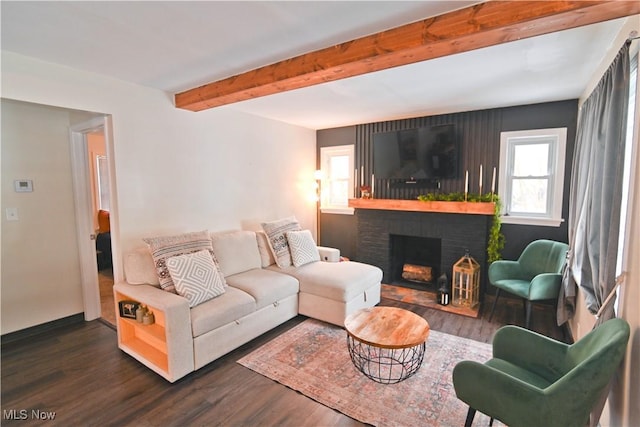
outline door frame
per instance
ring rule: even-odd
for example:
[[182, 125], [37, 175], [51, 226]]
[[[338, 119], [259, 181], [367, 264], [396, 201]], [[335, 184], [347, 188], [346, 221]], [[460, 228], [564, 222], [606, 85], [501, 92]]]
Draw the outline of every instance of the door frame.
[[[93, 209], [91, 194], [91, 181], [86, 133], [102, 130], [104, 134], [107, 156], [111, 207], [113, 212], [114, 190], [112, 168], [112, 143], [111, 120], [110, 116], [100, 116], [70, 127], [70, 138], [71, 162], [76, 224], [76, 231], [81, 279], [84, 310], [84, 317], [86, 321], [94, 320], [101, 317], [101, 309], [95, 241], [96, 230], [94, 230]], [[111, 223], [114, 215], [110, 215]], [[112, 242], [112, 253], [116, 253], [113, 248]], [[115, 235], [112, 228], [112, 237]], [[114, 276], [116, 266], [114, 265]]]

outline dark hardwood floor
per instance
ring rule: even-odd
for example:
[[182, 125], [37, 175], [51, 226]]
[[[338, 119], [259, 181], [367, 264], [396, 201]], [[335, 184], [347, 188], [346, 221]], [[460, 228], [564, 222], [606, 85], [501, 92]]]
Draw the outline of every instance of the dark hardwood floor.
[[[99, 320], [68, 326], [34, 337], [4, 344], [1, 353], [2, 358], [1, 389], [2, 425], [160, 426], [206, 425], [211, 426], [351, 426], [362, 424], [237, 364], [236, 360], [304, 320], [304, 316], [299, 316], [173, 384], [169, 383], [117, 348], [116, 332]], [[518, 302], [500, 299], [492, 322], [488, 322], [488, 309], [477, 319], [384, 299], [381, 304], [409, 309], [426, 318], [432, 329], [488, 343], [496, 329], [507, 323], [523, 325], [522, 305]], [[550, 307], [534, 308], [533, 329], [558, 339], [562, 339], [562, 331], [555, 326]], [[51, 417], [54, 412], [55, 419], [46, 421], [36, 419]]]

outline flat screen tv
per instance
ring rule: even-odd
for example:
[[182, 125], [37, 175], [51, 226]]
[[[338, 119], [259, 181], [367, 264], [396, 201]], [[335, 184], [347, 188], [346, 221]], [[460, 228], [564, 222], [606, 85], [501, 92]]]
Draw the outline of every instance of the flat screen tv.
[[386, 179], [396, 181], [414, 182], [421, 180], [434, 180], [458, 177], [459, 147], [454, 125], [439, 125], [435, 126], [388, 132], [377, 133], [373, 134], [373, 150], [374, 172], [376, 179]]

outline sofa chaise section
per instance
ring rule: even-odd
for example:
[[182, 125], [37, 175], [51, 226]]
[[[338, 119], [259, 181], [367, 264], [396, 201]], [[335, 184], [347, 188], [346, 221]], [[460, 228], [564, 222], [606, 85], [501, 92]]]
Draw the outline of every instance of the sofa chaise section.
[[286, 273], [298, 279], [300, 288], [299, 297], [299, 313], [304, 315], [340, 326], [344, 326], [344, 321], [347, 316], [357, 310], [376, 306], [380, 301], [382, 271], [377, 267], [353, 261], [346, 262], [316, 262], [297, 267], [289, 267], [281, 269], [274, 265], [268, 268]]

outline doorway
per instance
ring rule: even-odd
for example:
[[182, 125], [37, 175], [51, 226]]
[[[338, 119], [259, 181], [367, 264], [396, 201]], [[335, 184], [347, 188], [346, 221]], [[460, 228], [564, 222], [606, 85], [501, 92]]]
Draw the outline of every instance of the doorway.
[[111, 228], [110, 219], [111, 215], [109, 175], [104, 126], [100, 126], [99, 128], [85, 133], [88, 155], [88, 162], [90, 173], [90, 180], [89, 184], [91, 192], [92, 210], [92, 218], [94, 222], [96, 254], [99, 293], [101, 310], [101, 318], [115, 328], [115, 318], [113, 288], [114, 282], [111, 243]]
[[112, 256], [113, 202], [113, 183], [110, 158], [110, 117], [100, 117], [71, 127], [72, 166], [78, 242], [83, 289], [85, 320], [101, 319], [115, 327], [115, 307], [113, 299], [114, 268]]

